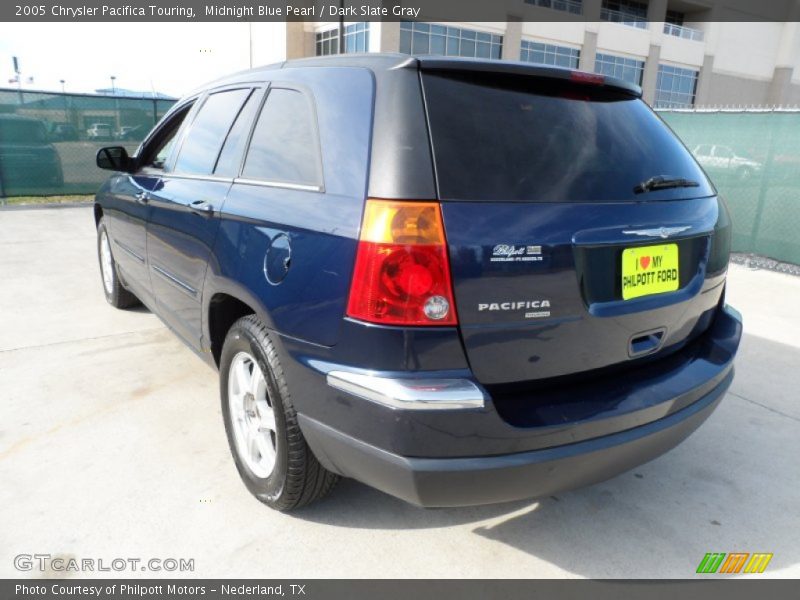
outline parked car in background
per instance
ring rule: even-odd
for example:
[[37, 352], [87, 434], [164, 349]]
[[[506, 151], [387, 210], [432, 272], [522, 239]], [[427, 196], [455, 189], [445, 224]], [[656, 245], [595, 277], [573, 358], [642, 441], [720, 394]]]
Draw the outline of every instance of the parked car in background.
[[130, 158], [122, 145], [99, 150], [97, 166], [116, 171], [97, 193], [94, 211], [102, 286], [108, 303], [121, 309], [142, 301], [208, 363], [219, 369], [222, 412], [233, 460], [247, 488], [261, 501], [279, 510], [293, 509], [325, 496], [339, 476], [351, 477], [423, 507], [480, 504], [546, 495], [603, 480], [663, 454], [693, 432], [717, 407], [730, 383], [742, 329], [739, 315], [724, 302], [732, 223], [725, 206], [694, 158], [641, 98], [641, 88], [610, 77], [524, 63], [376, 54], [305, 59], [231, 75], [179, 100]]
[[115, 138], [122, 141], [137, 141], [143, 139], [147, 131], [144, 127], [140, 125], [134, 126], [122, 126], [115, 134]]
[[10, 114], [0, 114], [0, 185], [6, 194], [19, 190], [35, 190], [45, 188], [57, 188], [63, 185], [63, 175], [60, 158], [56, 149], [48, 138], [44, 122], [38, 119]]
[[87, 138], [91, 140], [112, 140], [112, 129], [110, 125], [105, 123], [94, 123], [87, 130]]
[[79, 138], [79, 134], [77, 129], [74, 125], [67, 123], [53, 123], [50, 128], [49, 136], [51, 141], [77, 141]]
[[732, 177], [743, 181], [751, 179], [762, 170], [764, 164], [737, 154], [729, 146], [706, 144], [695, 146], [693, 153], [697, 160], [709, 173]]

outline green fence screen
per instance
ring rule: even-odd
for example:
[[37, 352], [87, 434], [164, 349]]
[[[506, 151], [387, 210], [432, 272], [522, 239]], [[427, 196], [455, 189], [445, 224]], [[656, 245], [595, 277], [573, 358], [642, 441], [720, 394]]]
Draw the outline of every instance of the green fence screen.
[[170, 99], [74, 94], [62, 94], [0, 89], [0, 196], [93, 194], [108, 175], [95, 166], [95, 155], [98, 148], [111, 144], [124, 145], [131, 154], [143, 138], [175, 101]]
[[705, 169], [728, 204], [733, 222], [733, 251], [757, 254], [800, 265], [800, 111], [754, 111], [742, 112], [718, 111], [659, 111], [660, 115], [677, 133]]

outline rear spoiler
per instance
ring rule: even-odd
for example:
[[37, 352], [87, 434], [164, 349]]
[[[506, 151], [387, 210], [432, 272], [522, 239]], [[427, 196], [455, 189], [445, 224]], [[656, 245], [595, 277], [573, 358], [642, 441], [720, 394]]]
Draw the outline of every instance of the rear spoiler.
[[613, 77], [571, 69], [513, 61], [487, 60], [464, 58], [449, 58], [424, 56], [416, 58], [419, 71], [462, 71], [503, 74], [542, 78], [558, 79], [575, 83], [610, 88], [624, 92], [638, 98], [642, 97], [642, 91], [641, 87]]

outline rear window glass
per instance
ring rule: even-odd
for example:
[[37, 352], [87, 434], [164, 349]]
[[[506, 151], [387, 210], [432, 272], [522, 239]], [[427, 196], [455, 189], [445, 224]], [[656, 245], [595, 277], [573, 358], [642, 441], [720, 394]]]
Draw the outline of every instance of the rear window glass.
[[[669, 129], [641, 100], [599, 87], [582, 86], [550, 79], [458, 73], [445, 75], [425, 73], [423, 77], [440, 197], [444, 200], [568, 202], [664, 200], [713, 195], [713, 190], [693, 158]], [[700, 187], [676, 188], [636, 194], [633, 189], [644, 180], [661, 175], [697, 181]]]

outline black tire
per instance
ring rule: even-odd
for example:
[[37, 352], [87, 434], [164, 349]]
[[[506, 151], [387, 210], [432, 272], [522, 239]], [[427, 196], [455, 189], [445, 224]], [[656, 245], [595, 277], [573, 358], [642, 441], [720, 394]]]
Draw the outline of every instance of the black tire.
[[[222, 411], [229, 447], [239, 473], [248, 490], [259, 500], [274, 509], [286, 512], [305, 506], [326, 496], [335, 485], [340, 477], [328, 471], [319, 463], [306, 442], [299, 427], [283, 371], [274, 346], [263, 323], [254, 314], [240, 319], [233, 324], [226, 337], [222, 350], [220, 362], [220, 384]], [[275, 417], [275, 432], [274, 437], [276, 452], [274, 467], [268, 477], [258, 477], [248, 466], [245, 460], [240, 456], [234, 435], [229, 399], [229, 379], [234, 357], [243, 352], [248, 353], [259, 366], [266, 382], [266, 395]]]
[[[121, 309], [129, 308], [140, 304], [139, 300], [135, 295], [125, 288], [119, 276], [116, 263], [110, 245], [110, 239], [103, 218], [101, 218], [98, 224], [97, 231], [97, 249], [102, 288], [107, 302], [116, 308]], [[103, 243], [103, 236], [109, 239], [108, 251], [111, 257], [110, 263], [110, 272], [111, 280], [110, 285], [108, 288], [105, 282], [103, 261], [101, 247]]]

